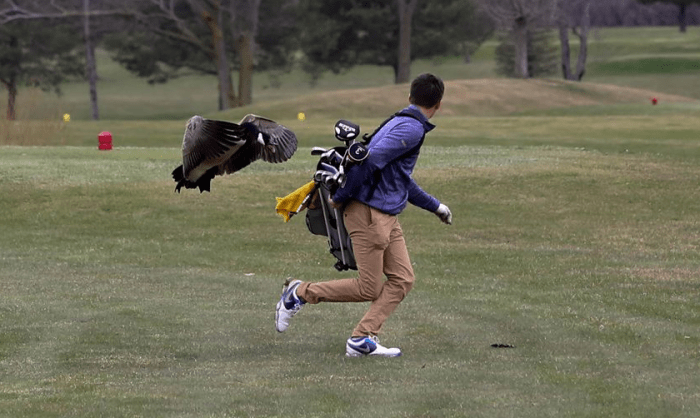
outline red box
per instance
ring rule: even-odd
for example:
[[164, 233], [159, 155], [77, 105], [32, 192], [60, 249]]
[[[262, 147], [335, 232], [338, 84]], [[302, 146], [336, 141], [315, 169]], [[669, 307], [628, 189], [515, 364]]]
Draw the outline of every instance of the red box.
[[98, 149], [101, 150], [112, 150], [112, 136], [110, 132], [104, 131], [106, 132], [101, 132], [98, 136]]

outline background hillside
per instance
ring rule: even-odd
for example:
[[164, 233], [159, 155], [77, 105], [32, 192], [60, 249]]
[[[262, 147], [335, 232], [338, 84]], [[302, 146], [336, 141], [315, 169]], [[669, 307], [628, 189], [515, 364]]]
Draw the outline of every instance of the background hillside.
[[[448, 90], [446, 114], [481, 115], [503, 115], [518, 112], [577, 106], [647, 103], [651, 96], [660, 96], [662, 103], [684, 101], [679, 96], [700, 100], [700, 28], [691, 26], [685, 34], [672, 27], [595, 28], [589, 47], [588, 71], [582, 83], [567, 83], [557, 78], [522, 81], [501, 78], [495, 74], [494, 52], [497, 41], [487, 41], [466, 65], [461, 57], [416, 61], [412, 67], [413, 74], [430, 71], [453, 83], [453, 91]], [[292, 119], [298, 111], [307, 111], [310, 117], [323, 116], [328, 112], [330, 117], [381, 117], [404, 103], [405, 87], [392, 85], [393, 74], [390, 67], [359, 66], [340, 74], [327, 73], [313, 85], [307, 75], [297, 69], [286, 72], [261, 72], [254, 77], [254, 104], [247, 108], [230, 110], [224, 116], [235, 120], [247, 112], [267, 113], [277, 118]], [[129, 73], [112, 61], [105, 52], [98, 54], [99, 83], [98, 98], [103, 120], [185, 120], [193, 114], [213, 115], [216, 111], [216, 79], [212, 76], [184, 76], [164, 84], [151, 85]], [[18, 98], [18, 119], [58, 120], [67, 112], [74, 121], [89, 120], [90, 110], [87, 86], [83, 81], [64, 85], [61, 97], [31, 89], [22, 89]], [[6, 98], [4, 90], [0, 95], [0, 112], [5, 105]]]

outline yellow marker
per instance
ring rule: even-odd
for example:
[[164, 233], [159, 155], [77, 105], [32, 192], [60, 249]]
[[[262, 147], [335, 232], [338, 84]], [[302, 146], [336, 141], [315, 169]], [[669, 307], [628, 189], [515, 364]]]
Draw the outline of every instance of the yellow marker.
[[301, 112], [299, 112], [297, 116], [298, 120], [300, 121], [304, 121], [306, 118], [305, 113]]
[[63, 115], [63, 121], [66, 122], [70, 122], [70, 115], [67, 113]]

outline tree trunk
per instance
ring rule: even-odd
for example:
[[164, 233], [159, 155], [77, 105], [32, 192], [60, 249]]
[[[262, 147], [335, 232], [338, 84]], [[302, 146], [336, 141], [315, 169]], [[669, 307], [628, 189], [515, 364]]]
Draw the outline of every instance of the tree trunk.
[[515, 26], [513, 31], [515, 51], [515, 62], [516, 76], [523, 78], [529, 78], [528, 61], [528, 49], [527, 21], [525, 17], [520, 17], [515, 20]]
[[568, 34], [569, 28], [563, 19], [559, 24], [559, 35], [561, 47], [561, 60], [562, 66], [563, 76], [565, 80], [572, 80], [571, 68], [570, 59], [570, 47], [569, 38]]
[[687, 5], [683, 3], [679, 3], [679, 28], [680, 32], [685, 33], [687, 30]]
[[202, 16], [211, 32], [214, 55], [216, 65], [219, 91], [219, 110], [225, 110], [236, 106], [236, 99], [233, 90], [233, 85], [230, 68], [226, 54], [226, 48], [224, 39], [220, 24], [221, 14], [220, 1], [215, 1], [215, 13], [218, 15], [216, 20], [206, 11], [202, 11]]
[[261, 0], [237, 0], [230, 3], [230, 11], [232, 33], [235, 40], [235, 47], [240, 66], [239, 71], [239, 103], [241, 106], [252, 104], [253, 100], [253, 80], [255, 64], [255, 48]]
[[239, 76], [239, 101], [242, 106], [252, 104], [253, 98], [253, 90], [252, 85], [254, 66], [253, 37], [250, 33], [245, 32], [241, 34], [238, 40], [238, 51], [240, 63]]
[[92, 120], [99, 120], [99, 111], [97, 97], [97, 73], [95, 57], [95, 48], [93, 40], [91, 36], [89, 16], [90, 4], [90, 0], [83, 0], [84, 12], [84, 33], [86, 52], [86, 73], [89, 83], [89, 88], [91, 108], [91, 114]]
[[397, 0], [399, 19], [399, 27], [398, 62], [395, 80], [395, 84], [406, 83], [410, 81], [411, 53], [411, 44], [412, 18], [417, 5], [417, 0]]
[[[19, 63], [17, 62], [12, 62], [10, 66], [8, 78], [2, 80], [8, 92], [8, 98], [6, 114], [7, 120], [16, 120], [16, 107], [17, 85], [17, 79]], [[16, 36], [10, 35], [9, 50], [11, 51], [19, 48], [19, 42]], [[14, 57], [16, 54], [10, 54]]]
[[6, 87], [8, 91], [7, 116], [7, 120], [12, 121], [16, 119], [16, 109], [15, 111], [17, 93], [16, 80], [14, 73], [10, 79], [10, 83], [6, 84]]
[[581, 26], [577, 34], [580, 41], [580, 48], [577, 62], [576, 73], [576, 80], [581, 81], [586, 71], [587, 51], [587, 45], [588, 35], [590, 31], [590, 9], [591, 3], [589, 0], [584, 7], [584, 13], [581, 22]]

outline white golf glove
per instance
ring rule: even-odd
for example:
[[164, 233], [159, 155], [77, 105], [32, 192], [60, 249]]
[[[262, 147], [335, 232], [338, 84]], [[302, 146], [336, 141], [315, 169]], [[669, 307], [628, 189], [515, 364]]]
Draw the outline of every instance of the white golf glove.
[[435, 213], [440, 219], [443, 223], [450, 225], [452, 224], [452, 215], [450, 209], [445, 205], [441, 203]]

